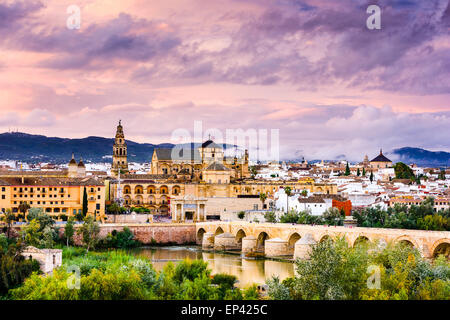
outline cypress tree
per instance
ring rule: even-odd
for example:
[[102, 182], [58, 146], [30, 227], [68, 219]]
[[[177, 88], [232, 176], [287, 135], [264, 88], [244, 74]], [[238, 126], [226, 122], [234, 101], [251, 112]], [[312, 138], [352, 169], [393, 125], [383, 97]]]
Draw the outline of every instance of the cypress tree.
[[360, 176], [360, 169], [358, 167], [357, 172], [357, 176]]
[[363, 166], [362, 176], [365, 176], [366, 174], [365, 168]]
[[88, 198], [87, 194], [86, 187], [84, 187], [83, 195], [82, 212], [83, 216], [86, 216], [88, 211]]
[[370, 182], [373, 182], [374, 177], [373, 172], [371, 172], [370, 177]]
[[349, 164], [348, 161], [346, 165], [345, 176], [349, 176], [350, 175], [350, 171]]

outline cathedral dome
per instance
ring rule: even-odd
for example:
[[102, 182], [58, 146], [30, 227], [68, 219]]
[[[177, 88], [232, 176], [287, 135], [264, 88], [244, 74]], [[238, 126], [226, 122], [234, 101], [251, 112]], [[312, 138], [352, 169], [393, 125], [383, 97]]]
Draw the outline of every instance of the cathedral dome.
[[78, 164], [79, 169], [80, 168], [84, 168], [85, 166], [81, 158], [79, 163]]
[[69, 166], [74, 166], [75, 165], [76, 167], [77, 163], [74, 157], [74, 154], [72, 154], [72, 158], [69, 163]]

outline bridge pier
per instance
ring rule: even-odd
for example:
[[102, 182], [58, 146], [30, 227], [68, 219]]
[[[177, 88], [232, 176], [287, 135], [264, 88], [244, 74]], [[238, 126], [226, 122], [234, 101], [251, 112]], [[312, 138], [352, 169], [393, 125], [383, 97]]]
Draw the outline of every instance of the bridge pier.
[[243, 238], [242, 239], [242, 253], [244, 253], [255, 252], [257, 247], [257, 241], [256, 237], [252, 236], [247, 236]]
[[310, 250], [312, 245], [316, 244], [316, 242], [311, 234], [308, 233], [303, 237], [295, 243], [294, 255], [294, 259], [300, 258], [301, 259], [309, 259]]
[[210, 232], [207, 232], [203, 234], [202, 249], [213, 249], [214, 247], [214, 242], [215, 238], [214, 233]]
[[270, 239], [265, 241], [265, 245], [264, 252], [267, 257], [271, 257], [284, 256], [290, 255], [290, 251], [288, 247], [288, 241], [277, 238], [273, 238], [275, 239]]
[[235, 239], [235, 237], [230, 233], [226, 232], [215, 236], [214, 241], [214, 250], [219, 250], [223, 251], [228, 250], [234, 250], [238, 249]]

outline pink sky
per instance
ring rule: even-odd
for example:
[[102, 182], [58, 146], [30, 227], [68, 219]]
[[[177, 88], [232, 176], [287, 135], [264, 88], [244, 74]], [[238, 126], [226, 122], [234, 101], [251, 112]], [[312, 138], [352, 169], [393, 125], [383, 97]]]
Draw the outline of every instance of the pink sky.
[[[450, 12], [448, 0], [422, 1], [407, 0], [377, 1], [382, 9], [382, 30], [366, 30], [368, 1], [358, 0], [332, 1], [256, 0], [202, 1], [198, 0], [132, 1], [76, 0], [29, 1], [0, 1], [0, 131], [17, 130], [23, 132], [64, 137], [113, 136], [118, 120], [122, 119], [127, 139], [152, 143], [170, 142], [172, 132], [180, 127], [193, 131], [194, 120], [202, 120], [203, 128], [279, 129], [281, 157], [304, 156], [308, 159], [332, 158], [343, 154], [350, 160], [360, 160], [366, 155], [375, 156], [381, 146], [386, 151], [405, 146], [421, 147], [433, 150], [450, 150]], [[66, 27], [67, 7], [73, 3], [81, 7], [81, 30], [70, 30]]]

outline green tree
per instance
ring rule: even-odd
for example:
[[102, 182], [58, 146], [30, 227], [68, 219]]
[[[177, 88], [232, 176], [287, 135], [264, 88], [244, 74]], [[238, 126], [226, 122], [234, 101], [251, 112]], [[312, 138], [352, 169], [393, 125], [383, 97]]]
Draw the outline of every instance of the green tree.
[[[325, 223], [329, 225], [342, 225], [344, 217], [343, 216], [339, 209], [331, 207], [324, 211], [324, 213], [322, 215]], [[345, 217], [345, 212], [344, 215]]]
[[252, 176], [253, 179], [256, 175], [257, 173], [257, 170], [255, 166], [251, 166], [250, 168], [250, 172]]
[[2, 218], [2, 220], [6, 223], [7, 233], [7, 237], [10, 238], [10, 231], [12, 227], [12, 225], [15, 220], [15, 215], [12, 211], [12, 210], [8, 208], [4, 214]]
[[365, 167], [363, 167], [362, 174], [363, 178], [364, 177], [366, 176], [366, 172]]
[[371, 183], [373, 182], [374, 178], [373, 171], [371, 171], [370, 176], [369, 178]]
[[296, 296], [302, 299], [338, 300], [347, 299], [358, 299], [362, 288], [366, 285], [368, 258], [367, 250], [363, 246], [356, 248], [351, 248], [343, 237], [334, 241], [326, 240], [312, 246], [308, 260], [296, 259], [297, 275], [295, 279], [295, 286]]
[[41, 232], [48, 226], [52, 227], [55, 223], [55, 222], [51, 216], [45, 213], [44, 212], [42, 208], [30, 208], [27, 217], [27, 219], [30, 223], [32, 220], [36, 220], [39, 223], [40, 227], [39, 232]]
[[83, 192], [82, 209], [82, 213], [85, 218], [88, 212], [88, 197], [86, 189], [86, 187], [85, 186]]
[[412, 181], [416, 180], [416, 178], [412, 169], [408, 166], [402, 162], [398, 162], [394, 165], [394, 169], [395, 173], [397, 179], [409, 179]]
[[291, 187], [287, 186], [284, 189], [284, 191], [287, 196], [287, 204], [286, 213], [288, 213], [289, 209], [289, 198], [291, 195], [291, 191], [292, 193]]
[[345, 172], [344, 174], [345, 176], [349, 176], [351, 174], [349, 164], [347, 161], [346, 166]]
[[64, 235], [66, 239], [66, 244], [68, 248], [69, 246], [69, 244], [72, 243], [75, 230], [74, 225], [75, 219], [74, 217], [70, 217], [67, 222], [65, 226], [64, 233]]
[[21, 285], [24, 281], [27, 278], [31, 275], [33, 271], [39, 272], [39, 264], [36, 260], [26, 259], [21, 254], [23, 246], [19, 243], [11, 246], [8, 252], [0, 251], [0, 301], [2, 296], [5, 296], [10, 290], [15, 288]]
[[23, 228], [21, 232], [22, 236], [22, 237], [27, 245], [32, 246], [39, 247], [41, 243], [42, 231], [41, 226], [38, 221], [37, 219], [33, 219], [28, 225]]
[[359, 167], [357, 170], [357, 176], [360, 176], [361, 174]]
[[18, 207], [19, 212], [21, 212], [24, 216], [29, 209], [30, 209], [30, 205], [29, 204], [25, 202], [21, 202]]
[[86, 218], [85, 216], [84, 223], [80, 226], [82, 227], [78, 228], [77, 233], [81, 235], [83, 243], [86, 248], [87, 252], [88, 252], [90, 248], [94, 248], [97, 243], [98, 243], [99, 239], [100, 226], [99, 225], [94, 219], [95, 218], [91, 216], [87, 216]]
[[119, 204], [115, 202], [108, 206], [108, 212], [113, 213], [114, 217], [114, 223], [116, 223], [116, 215], [120, 213], [121, 213], [121, 208]]
[[240, 211], [237, 215], [239, 219], [241, 219], [242, 220], [245, 216], [245, 211]]
[[260, 193], [259, 196], [259, 198], [262, 203], [262, 208], [264, 208], [264, 204], [267, 198], [267, 197], [266, 193]]
[[275, 212], [271, 211], [264, 213], [264, 215], [265, 221], [271, 223], [276, 223], [277, 221], [276, 215]]

